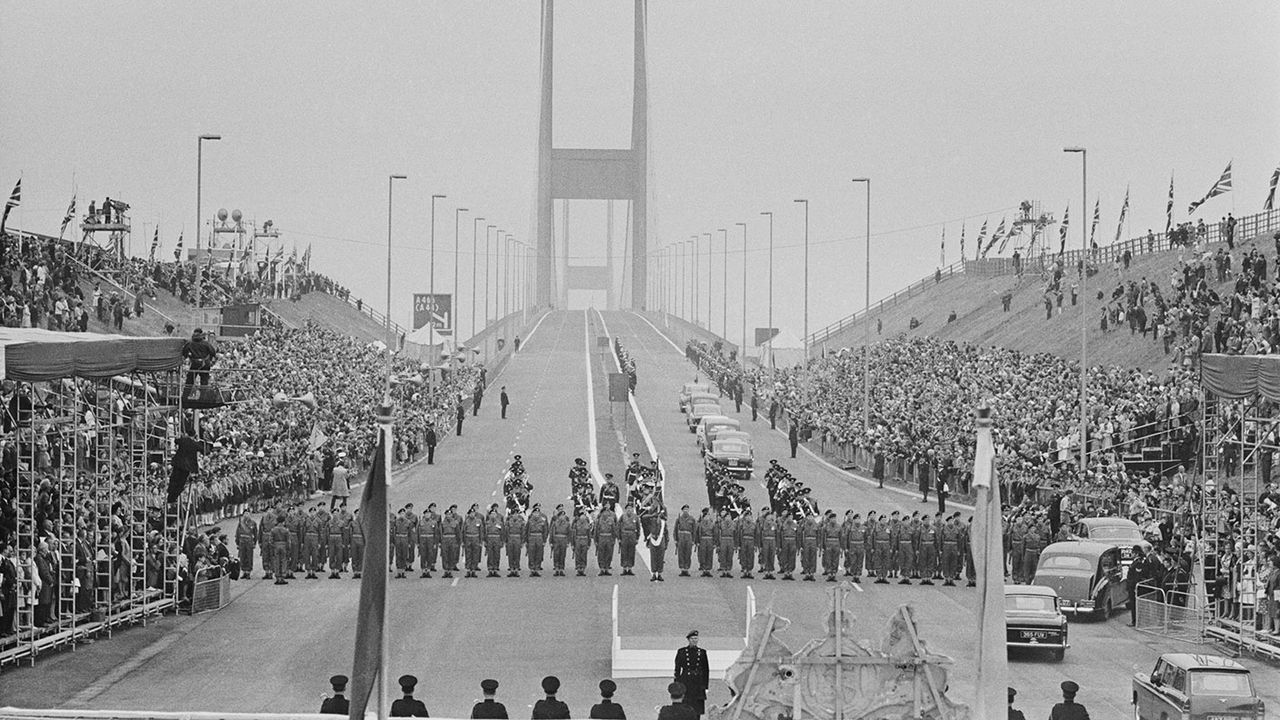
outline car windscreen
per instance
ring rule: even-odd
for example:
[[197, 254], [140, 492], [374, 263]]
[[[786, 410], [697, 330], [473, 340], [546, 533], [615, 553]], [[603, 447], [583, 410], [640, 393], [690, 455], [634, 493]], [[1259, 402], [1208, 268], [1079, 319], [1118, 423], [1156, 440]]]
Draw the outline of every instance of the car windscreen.
[[1054, 555], [1050, 556], [1042, 556], [1041, 561], [1041, 567], [1044, 569], [1061, 569], [1078, 570], [1092, 572], [1094, 568], [1091, 560], [1079, 556], [1071, 555]]
[[1005, 597], [1006, 610], [1040, 612], [1053, 612], [1055, 608], [1055, 600], [1052, 596], [1038, 595], [1022, 595], [1010, 594]]
[[1247, 672], [1237, 671], [1194, 670], [1190, 671], [1190, 686], [1192, 695], [1214, 695], [1236, 697], [1253, 697], [1253, 691], [1250, 677]]
[[1143, 540], [1141, 532], [1136, 528], [1119, 525], [1103, 525], [1089, 527], [1089, 538], [1095, 540], [1131, 540], [1136, 542]]
[[713, 452], [720, 454], [747, 454], [749, 450], [747, 446], [743, 443], [731, 441], [718, 441], [713, 444]]

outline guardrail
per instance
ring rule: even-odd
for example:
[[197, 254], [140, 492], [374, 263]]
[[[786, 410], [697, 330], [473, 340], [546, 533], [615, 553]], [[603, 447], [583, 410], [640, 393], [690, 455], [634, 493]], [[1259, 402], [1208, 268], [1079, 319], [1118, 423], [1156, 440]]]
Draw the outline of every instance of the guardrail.
[[1188, 643], [1200, 643], [1204, 639], [1208, 616], [1207, 608], [1200, 607], [1195, 595], [1188, 592], [1160, 589], [1146, 580], [1136, 586], [1136, 630]]
[[[193, 584], [191, 602], [188, 614], [193, 615], [220, 609], [228, 604], [230, 600], [230, 578], [221, 567], [209, 567], [197, 571]], [[210, 573], [216, 570], [219, 574], [215, 577], [210, 577]]]

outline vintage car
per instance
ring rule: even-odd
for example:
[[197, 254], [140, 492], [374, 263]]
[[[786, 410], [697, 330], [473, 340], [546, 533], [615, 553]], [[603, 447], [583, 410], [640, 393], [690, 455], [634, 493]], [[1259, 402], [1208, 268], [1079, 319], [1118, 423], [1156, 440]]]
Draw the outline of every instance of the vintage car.
[[[753, 470], [753, 450], [749, 440], [744, 440], [737, 437], [718, 437], [712, 441], [710, 450], [706, 454], [705, 465], [710, 466], [715, 465], [720, 467], [730, 476], [739, 481], [750, 480]], [[734, 435], [742, 435], [746, 433], [730, 433]]]
[[707, 416], [699, 425], [696, 432], [696, 441], [701, 453], [705, 455], [710, 444], [714, 440], [717, 433], [723, 430], [739, 430], [741, 425], [739, 421], [725, 416]]
[[710, 386], [706, 382], [686, 382], [682, 387], [679, 397], [679, 408], [681, 412], [685, 412], [692, 396], [696, 394], [706, 394], [710, 393]]
[[1035, 650], [1049, 650], [1055, 660], [1062, 660], [1068, 645], [1068, 621], [1059, 609], [1057, 593], [1051, 588], [1033, 585], [1006, 585], [1004, 589], [1007, 638], [1007, 647]]
[[1259, 698], [1253, 685], [1250, 671], [1233, 660], [1217, 656], [1185, 653], [1170, 653], [1159, 656], [1152, 673], [1136, 673], [1132, 682], [1132, 702], [1137, 720], [1233, 720], [1247, 718], [1257, 720], [1265, 718], [1264, 701]]
[[1151, 551], [1151, 543], [1146, 540], [1137, 524], [1130, 520], [1120, 517], [1089, 517], [1078, 520], [1070, 529], [1072, 539], [1089, 540], [1116, 545], [1120, 548], [1123, 571], [1122, 575], [1127, 575], [1128, 568], [1134, 560], [1133, 546], [1141, 546], [1146, 553]]
[[1033, 584], [1051, 588], [1057, 592], [1062, 610], [1069, 614], [1092, 613], [1097, 620], [1107, 620], [1115, 609], [1124, 607], [1127, 602], [1127, 592], [1122, 580], [1119, 548], [1111, 544], [1079, 540], [1070, 540], [1051, 544], [1041, 553]]
[[703, 418], [710, 416], [721, 416], [721, 408], [717, 402], [707, 401], [699, 401], [691, 404], [686, 413], [686, 423], [690, 432], [694, 434]]

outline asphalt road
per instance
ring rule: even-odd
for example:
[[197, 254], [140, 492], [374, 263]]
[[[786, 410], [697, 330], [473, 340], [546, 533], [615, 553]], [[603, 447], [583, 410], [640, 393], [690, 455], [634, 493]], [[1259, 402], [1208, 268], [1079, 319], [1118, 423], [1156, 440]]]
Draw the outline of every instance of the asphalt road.
[[[435, 717], [466, 717], [486, 676], [500, 680], [499, 697], [515, 717], [523, 716], [540, 696], [539, 678], [554, 673], [564, 681], [560, 695], [579, 716], [595, 701], [598, 681], [610, 674], [610, 596], [615, 583], [620, 587], [623, 635], [679, 635], [696, 626], [706, 635], [741, 635], [749, 582], [762, 609], [769, 607], [792, 622], [782, 636], [793, 650], [824, 633], [829, 583], [678, 578], [669, 570], [666, 583], [649, 583], [644, 571], [636, 577], [500, 578], [391, 580], [389, 676], [411, 673], [421, 678], [418, 693]], [[318, 708], [329, 674], [350, 671], [359, 585], [350, 579], [303, 581], [279, 587], [263, 581], [255, 579], [233, 583], [234, 602], [219, 612], [195, 617], [167, 617], [0, 675], [0, 706], [304, 713]], [[411, 501], [419, 511], [431, 500], [443, 507], [499, 501], [501, 475], [513, 453], [521, 454], [534, 482], [533, 499], [547, 508], [568, 500], [568, 464], [591, 453], [591, 412], [596, 413], [598, 439], [605, 419], [586, 389], [589, 366], [597, 392], [603, 380], [587, 361], [592, 339], [585, 312], [549, 313], [492, 387], [477, 418], [468, 417], [463, 434], [441, 445], [434, 465], [418, 464], [395, 475], [389, 495], [394, 508]], [[1063, 663], [1024, 654], [1010, 659], [1010, 682], [1020, 689], [1019, 706], [1030, 717], [1046, 717], [1062, 680], [1071, 678], [1083, 686], [1079, 698], [1096, 717], [1127, 717], [1130, 679], [1135, 671], [1148, 670], [1161, 651], [1214, 650], [1135, 632], [1118, 615], [1106, 623], [1072, 623], [1071, 646]], [[668, 505], [702, 507], [706, 502], [699, 453], [675, 406], [679, 386], [695, 376], [682, 351], [643, 319], [631, 313], [607, 312], [592, 317], [631, 351], [640, 369], [636, 404], [667, 470]], [[973, 689], [974, 595], [971, 589], [867, 584], [854, 589], [858, 636], [877, 643], [898, 605], [911, 603], [928, 646], [954, 658], [950, 695], [965, 702]], [[753, 435], [759, 465], [776, 457], [812, 487], [821, 509], [934, 510], [909, 494], [879, 489], [804, 452], [792, 461], [784, 435], [723, 403]], [[620, 680], [617, 698], [635, 718], [645, 716], [663, 702], [666, 680]], [[1246, 659], [1270, 707], [1280, 707], [1280, 671]], [[496, 391], [505, 383], [513, 403], [506, 420], [500, 419]], [[753, 481], [747, 491], [757, 509], [766, 503], [764, 487]], [[615, 448], [596, 447], [603, 471], [619, 456]], [[729, 691], [713, 682], [710, 702], [726, 702]]]

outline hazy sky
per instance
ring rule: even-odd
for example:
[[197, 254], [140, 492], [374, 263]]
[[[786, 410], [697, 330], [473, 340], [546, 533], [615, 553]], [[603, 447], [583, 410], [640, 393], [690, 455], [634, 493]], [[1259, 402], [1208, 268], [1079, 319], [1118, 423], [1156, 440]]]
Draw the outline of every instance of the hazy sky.
[[[802, 211], [793, 199], [810, 199], [811, 331], [863, 306], [863, 191], [848, 182], [853, 175], [873, 177], [873, 300], [931, 272], [939, 261], [939, 234], [946, 223], [949, 262], [956, 260], [962, 218], [966, 218], [969, 248], [984, 217], [994, 225], [1024, 199], [1038, 200], [1058, 216], [1069, 200], [1073, 223], [1081, 221], [1079, 159], [1062, 153], [1064, 144], [1089, 147], [1089, 204], [1102, 197], [1100, 241], [1110, 243], [1126, 185], [1131, 186], [1131, 234], [1162, 229], [1170, 172], [1176, 173], [1176, 218], [1209, 189], [1229, 159], [1234, 161], [1236, 190], [1203, 206], [1205, 217], [1258, 212], [1280, 155], [1280, 5], [1273, 2], [1053, 3], [672, 2], [653, 0], [649, 7], [652, 246], [730, 228], [730, 338], [738, 337], [741, 222], [749, 222], [749, 322], [764, 326], [764, 210], [775, 211], [775, 322], [800, 334]], [[5, 195], [21, 173], [25, 200], [9, 224], [54, 233], [75, 187], [81, 204], [110, 195], [133, 204], [134, 251], [144, 255], [157, 222], [167, 258], [181, 229], [193, 240], [197, 134], [220, 133], [223, 141], [205, 145], [204, 210], [239, 208], [252, 220], [272, 219], [290, 243], [313, 246], [315, 269], [335, 276], [381, 307], [384, 289], [388, 173], [406, 173], [396, 193], [394, 317], [407, 324], [410, 293], [426, 291], [429, 195], [448, 194], [437, 206], [437, 291], [452, 285], [454, 207], [464, 206], [462, 267], [469, 268], [472, 218], [479, 214], [525, 240], [532, 236], [538, 101], [539, 6], [537, 2], [301, 3], [41, 3], [0, 1], [0, 184]], [[557, 146], [624, 146], [630, 134], [631, 2], [557, 1]], [[601, 255], [602, 212], [589, 204], [573, 213], [576, 263]]]

